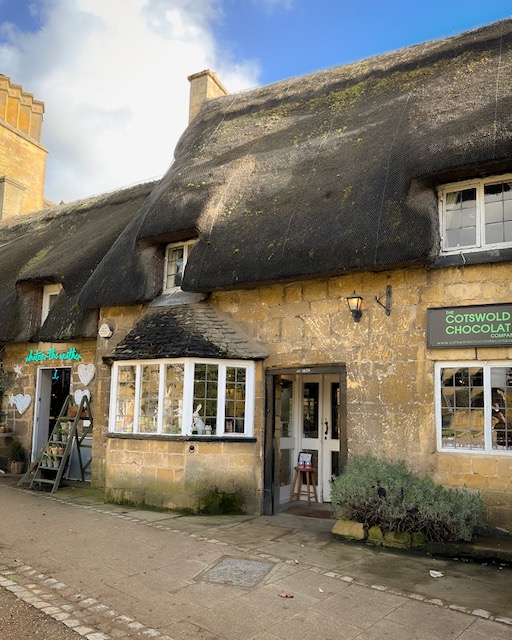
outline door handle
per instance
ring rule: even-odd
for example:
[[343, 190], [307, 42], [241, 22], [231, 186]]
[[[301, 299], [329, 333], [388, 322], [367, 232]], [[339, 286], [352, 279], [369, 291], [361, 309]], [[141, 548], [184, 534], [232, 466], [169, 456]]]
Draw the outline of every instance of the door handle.
[[329, 427], [328, 423], [326, 420], [325, 422], [325, 426], [324, 439], [328, 439], [327, 438]]

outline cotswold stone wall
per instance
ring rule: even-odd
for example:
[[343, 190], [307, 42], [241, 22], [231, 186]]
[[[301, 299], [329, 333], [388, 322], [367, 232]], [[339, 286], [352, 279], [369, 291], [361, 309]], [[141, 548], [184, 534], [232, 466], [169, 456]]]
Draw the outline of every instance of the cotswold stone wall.
[[[446, 486], [465, 486], [481, 490], [486, 504], [488, 521], [512, 530], [512, 454], [485, 455], [437, 452], [434, 403], [434, 361], [493, 360], [512, 361], [512, 348], [426, 349], [426, 308], [509, 302], [512, 298], [511, 264], [501, 264], [437, 270], [413, 269], [374, 274], [368, 273], [317, 281], [214, 294], [212, 301], [229, 314], [254, 338], [266, 346], [270, 355], [265, 364], [266, 368], [301, 367], [329, 363], [344, 363], [347, 369], [347, 422], [349, 454], [368, 452], [393, 459], [404, 459], [412, 470], [428, 474]], [[363, 316], [358, 324], [353, 321], [344, 297], [355, 291], [364, 297]], [[373, 298], [383, 295], [388, 284], [392, 285], [392, 311], [389, 317]]]
[[44, 185], [46, 158], [47, 152], [42, 146], [0, 120], [0, 147], [3, 151], [0, 155], [0, 219], [5, 219], [11, 216], [43, 209], [44, 199]]
[[196, 441], [192, 438], [179, 440], [127, 437], [108, 438], [106, 476], [106, 494], [109, 501], [139, 504], [146, 504], [162, 508], [198, 511], [205, 495], [212, 491], [243, 495], [246, 510], [249, 514], [259, 512], [261, 486], [260, 479], [261, 459], [259, 453], [260, 437], [257, 442]]

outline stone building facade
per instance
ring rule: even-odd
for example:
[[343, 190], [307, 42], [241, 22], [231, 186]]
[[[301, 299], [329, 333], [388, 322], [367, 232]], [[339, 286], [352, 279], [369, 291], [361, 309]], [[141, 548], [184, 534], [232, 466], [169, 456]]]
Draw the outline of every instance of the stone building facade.
[[41, 145], [41, 134], [44, 109], [44, 103], [35, 99], [20, 86], [12, 83], [10, 78], [0, 75], [0, 147], [2, 151], [0, 155], [0, 219], [42, 209], [44, 202], [44, 183], [47, 150]]
[[[207, 496], [226, 496], [250, 513], [274, 513], [290, 500], [295, 468], [301, 455], [311, 459], [319, 501], [329, 502], [331, 477], [341, 473], [349, 456], [366, 453], [405, 461], [414, 472], [427, 474], [446, 486], [481, 491], [489, 523], [512, 531], [512, 277], [512, 180], [510, 104], [512, 77], [503, 70], [512, 66], [512, 20], [469, 33], [229, 97], [211, 72], [191, 75], [193, 116], [176, 149], [175, 162], [159, 183], [54, 211], [48, 218], [48, 234], [58, 228], [70, 251], [44, 255], [45, 236], [22, 262], [10, 234], [21, 244], [25, 227], [0, 226], [0, 241], [11, 242], [1, 258], [14, 275], [0, 290], [9, 306], [0, 309], [4, 366], [21, 368], [18, 393], [35, 397], [42, 368], [21, 362], [33, 345], [80, 349], [95, 375], [88, 382], [94, 413], [92, 484], [105, 490], [108, 500], [198, 512]], [[27, 334], [12, 318], [29, 317], [30, 299], [50, 283], [64, 286], [49, 316]], [[23, 421], [10, 407], [9, 418], [32, 443], [39, 415], [29, 409]], [[79, 367], [72, 364], [70, 388], [74, 393]], [[92, 231], [102, 221], [102, 245]], [[460, 102], [462, 91], [471, 92], [472, 101]], [[65, 236], [72, 221], [73, 239]], [[349, 311], [348, 300], [361, 309]]]
[[[341, 459], [358, 452], [405, 461], [414, 472], [429, 475], [445, 486], [479, 489], [485, 502], [487, 522], [512, 530], [512, 459], [507, 450], [491, 453], [438, 450], [436, 435], [435, 364], [457, 362], [493, 362], [508, 365], [512, 355], [512, 347], [433, 349], [427, 348], [427, 309], [463, 305], [489, 304], [512, 298], [509, 263], [433, 270], [415, 268], [306, 281], [213, 294], [211, 302], [231, 317], [256, 341], [266, 346], [269, 355], [256, 375], [255, 442], [233, 442], [190, 439], [109, 438], [106, 429], [96, 435], [94, 479], [113, 499], [154, 504], [162, 507], [195, 509], [207, 487], [241, 487], [248, 498], [247, 507], [257, 513], [264, 499], [265, 414], [268, 407], [264, 377], [279, 371], [301, 389], [302, 380], [319, 380], [326, 368], [344, 370], [346, 408], [339, 418], [346, 437], [340, 438]], [[281, 451], [281, 419], [276, 415], [272, 446], [275, 457], [275, 507], [289, 499], [292, 468], [298, 452], [304, 448], [318, 452], [320, 446], [296, 433], [292, 458]], [[112, 340], [120, 341], [142, 316], [129, 307], [102, 310], [102, 320], [118, 329]], [[110, 373], [104, 366], [104, 389], [98, 392], [101, 424], [107, 425]], [[354, 323], [345, 298], [354, 289], [364, 298], [361, 321]], [[375, 299], [392, 286], [392, 307], [389, 317]], [[97, 367], [110, 349], [104, 340], [97, 352]], [[329, 501], [329, 485], [322, 486], [324, 500]]]

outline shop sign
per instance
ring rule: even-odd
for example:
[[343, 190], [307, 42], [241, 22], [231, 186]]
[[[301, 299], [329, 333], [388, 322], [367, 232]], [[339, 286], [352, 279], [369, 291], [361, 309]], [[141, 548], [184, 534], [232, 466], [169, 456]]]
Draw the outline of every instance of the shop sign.
[[44, 352], [30, 350], [29, 354], [26, 358], [25, 362], [44, 362], [58, 360], [63, 361], [61, 360], [76, 361], [82, 359], [82, 355], [77, 352], [75, 348], [71, 348], [66, 352], [60, 353], [51, 347], [48, 351]]
[[512, 346], [512, 304], [488, 305], [440, 308], [427, 310], [427, 348], [454, 348], [477, 347]]

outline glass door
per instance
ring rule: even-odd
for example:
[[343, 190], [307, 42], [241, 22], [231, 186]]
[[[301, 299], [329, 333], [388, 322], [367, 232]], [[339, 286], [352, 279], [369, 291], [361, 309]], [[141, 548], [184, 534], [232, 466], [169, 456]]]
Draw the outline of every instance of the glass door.
[[300, 450], [310, 452], [313, 459], [313, 467], [317, 472], [317, 491], [320, 502], [330, 502], [330, 483], [332, 476], [339, 474], [340, 466], [340, 388], [339, 376], [331, 375], [302, 375], [300, 428], [301, 432], [300, 445]]
[[297, 412], [294, 406], [294, 392], [296, 385], [296, 380], [290, 377], [281, 376], [276, 390], [277, 404], [277, 408], [280, 412], [277, 417], [277, 422], [280, 427], [280, 435], [279, 442], [280, 446], [279, 465], [279, 500], [281, 504], [289, 502], [291, 494], [291, 489], [293, 478], [293, 469], [296, 464], [296, 427], [294, 420]]

